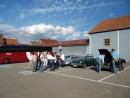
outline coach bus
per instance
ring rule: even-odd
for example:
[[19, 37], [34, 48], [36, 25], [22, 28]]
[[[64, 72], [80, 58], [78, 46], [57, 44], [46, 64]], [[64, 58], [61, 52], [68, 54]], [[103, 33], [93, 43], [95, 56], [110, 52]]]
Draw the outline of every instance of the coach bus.
[[27, 45], [29, 46], [25, 45], [16, 45], [18, 46], [14, 45], [1, 45], [0, 48], [0, 64], [4, 64], [15, 63], [20, 62], [18, 63], [22, 62], [26, 62], [29, 61], [27, 56], [26, 53], [27, 52], [37, 52], [48, 51], [52, 51], [52, 47], [48, 47], [38, 46], [33, 46]]

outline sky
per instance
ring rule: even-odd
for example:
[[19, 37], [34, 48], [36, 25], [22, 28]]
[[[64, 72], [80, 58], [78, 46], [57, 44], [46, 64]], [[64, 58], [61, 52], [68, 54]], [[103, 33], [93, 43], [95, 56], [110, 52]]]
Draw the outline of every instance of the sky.
[[73, 40], [87, 39], [88, 38], [88, 34], [87, 33], [99, 23], [104, 20], [128, 15], [130, 14], [130, 0], [0, 0], [0, 33], [2, 33], [5, 39], [6, 38], [13, 38], [18, 39], [19, 43], [29, 43], [32, 41], [38, 41], [41, 39], [52, 39], [60, 41]]

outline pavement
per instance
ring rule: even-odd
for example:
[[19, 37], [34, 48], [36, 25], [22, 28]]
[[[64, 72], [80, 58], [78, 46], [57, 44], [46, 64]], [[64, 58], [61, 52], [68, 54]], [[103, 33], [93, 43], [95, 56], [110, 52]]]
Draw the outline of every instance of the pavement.
[[116, 74], [112, 74], [109, 70], [102, 70], [102, 72], [101, 73], [97, 73], [93, 68], [94, 67], [88, 67], [84, 69], [82, 68], [73, 68], [69, 66], [66, 66], [65, 69], [60, 68], [56, 70], [53, 72], [48, 69], [43, 72], [42, 73], [38, 71], [36, 72], [32, 72], [31, 70], [27, 70], [28, 62], [27, 63], [23, 63], [5, 64], [1, 64], [0, 67], [0, 98], [130, 98], [130, 62], [128, 62], [125, 66], [125, 70], [121, 72]]

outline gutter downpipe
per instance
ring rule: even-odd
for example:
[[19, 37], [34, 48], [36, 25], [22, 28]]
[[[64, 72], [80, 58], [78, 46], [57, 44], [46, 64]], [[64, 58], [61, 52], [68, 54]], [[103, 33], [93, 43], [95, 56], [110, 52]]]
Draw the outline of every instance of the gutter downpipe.
[[120, 39], [119, 36], [120, 38], [119, 31], [118, 29], [117, 34], [117, 51], [120, 57], [120, 55], [119, 52], [120, 54], [119, 43]]

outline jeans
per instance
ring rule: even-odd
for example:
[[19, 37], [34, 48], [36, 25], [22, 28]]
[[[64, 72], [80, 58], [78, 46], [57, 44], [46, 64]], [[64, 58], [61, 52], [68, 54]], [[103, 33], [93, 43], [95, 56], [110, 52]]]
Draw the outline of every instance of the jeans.
[[56, 61], [55, 66], [56, 69], [60, 68], [59, 67], [59, 63], [60, 62]]
[[32, 69], [32, 67], [33, 61], [31, 59], [29, 62], [28, 69]]
[[97, 61], [96, 68], [98, 73], [101, 71], [102, 61], [100, 58], [96, 58], [96, 63]]
[[61, 67], [64, 68], [64, 62], [65, 61], [61, 60]]
[[54, 61], [55, 60], [52, 59], [48, 60], [48, 62], [50, 67], [50, 71], [54, 71], [55, 70], [55, 66]]
[[118, 61], [119, 71], [123, 71], [124, 69], [123, 63], [122, 59], [119, 59]]
[[43, 72], [44, 64], [44, 62], [41, 62], [40, 65], [40, 72]]
[[46, 65], [46, 68], [48, 64], [48, 60], [46, 59], [44, 59], [44, 68]]
[[115, 63], [117, 61], [113, 60], [112, 61], [112, 71], [113, 73], [117, 73], [117, 69]]
[[36, 69], [37, 61], [33, 61], [33, 72], [36, 72]]

